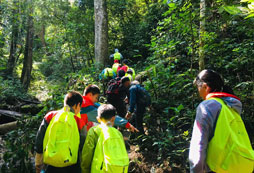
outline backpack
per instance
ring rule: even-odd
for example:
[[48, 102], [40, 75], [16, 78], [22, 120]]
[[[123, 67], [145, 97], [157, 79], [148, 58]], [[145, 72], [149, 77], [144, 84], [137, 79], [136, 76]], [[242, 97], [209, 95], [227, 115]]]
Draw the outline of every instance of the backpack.
[[51, 165], [55, 167], [64, 167], [72, 165], [76, 163], [77, 162], [79, 145], [80, 139], [78, 127], [75, 118], [74, 119], [75, 114], [69, 111], [70, 108], [66, 106], [62, 109], [58, 111], [58, 113], [54, 116], [50, 122], [45, 134], [45, 136], [43, 142], [43, 160], [45, 164]]
[[115, 79], [111, 79], [108, 83], [108, 88], [106, 92], [108, 94], [118, 94], [120, 83], [121, 85], [121, 78], [117, 78]]
[[126, 173], [128, 172], [129, 160], [124, 141], [122, 134], [116, 129], [113, 127], [109, 127], [103, 124], [102, 124], [98, 126], [97, 127], [96, 131], [100, 133], [99, 136], [94, 153], [93, 159], [91, 167], [91, 173], [105, 172], [116, 173]]
[[149, 107], [151, 104], [151, 97], [147, 90], [143, 87], [139, 86], [141, 85], [136, 85], [138, 93], [138, 99], [139, 97], [138, 102], [138, 103], [144, 105], [145, 107]]
[[219, 115], [217, 120], [213, 138], [209, 141], [208, 145], [207, 150], [206, 162], [211, 170], [215, 172], [224, 173], [237, 173], [241, 172], [245, 173], [249, 173], [253, 172], [254, 166], [254, 152], [251, 145], [248, 135], [243, 122], [240, 115], [232, 108], [225, 104], [223, 100], [219, 98], [211, 98], [211, 100], [215, 100], [221, 104], [222, 108]]

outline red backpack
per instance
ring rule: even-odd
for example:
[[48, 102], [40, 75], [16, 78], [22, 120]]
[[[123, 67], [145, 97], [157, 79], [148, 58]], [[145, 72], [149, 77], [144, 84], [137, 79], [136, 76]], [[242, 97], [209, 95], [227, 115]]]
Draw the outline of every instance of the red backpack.
[[117, 78], [115, 79], [111, 79], [108, 83], [108, 87], [106, 93], [109, 94], [118, 94], [120, 83], [121, 85], [121, 78]]

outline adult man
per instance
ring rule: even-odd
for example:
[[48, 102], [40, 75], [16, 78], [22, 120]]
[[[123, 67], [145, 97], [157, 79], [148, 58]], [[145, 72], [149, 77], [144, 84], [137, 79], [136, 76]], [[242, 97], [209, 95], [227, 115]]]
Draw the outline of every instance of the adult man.
[[108, 103], [112, 104], [116, 109], [119, 116], [124, 117], [126, 113], [125, 99], [128, 95], [128, 90], [130, 86], [130, 80], [129, 78], [125, 76], [126, 77], [121, 78], [121, 80], [117, 80], [110, 82], [107, 90], [107, 99]]
[[143, 117], [145, 112], [145, 108], [151, 104], [151, 100], [150, 96], [146, 90], [140, 85], [138, 81], [133, 81], [129, 90], [130, 94], [130, 105], [127, 113], [125, 117], [126, 119], [130, 119], [135, 109], [135, 114], [133, 118], [132, 119], [135, 123], [135, 127], [140, 131], [138, 132], [144, 133], [143, 124]]

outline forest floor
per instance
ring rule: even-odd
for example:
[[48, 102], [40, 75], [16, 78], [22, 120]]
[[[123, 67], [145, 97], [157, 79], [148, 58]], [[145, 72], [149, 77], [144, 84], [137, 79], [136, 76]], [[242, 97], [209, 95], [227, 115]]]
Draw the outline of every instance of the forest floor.
[[142, 142], [137, 142], [137, 140], [131, 140], [129, 139], [130, 135], [130, 132], [128, 132], [124, 131], [123, 134], [130, 161], [129, 168], [129, 173], [171, 173], [172, 171], [169, 165], [169, 162], [167, 161], [162, 162], [164, 163], [158, 163], [157, 158], [157, 153], [153, 152], [155, 151], [150, 151], [146, 150], [142, 151], [140, 149], [140, 145], [142, 145]]

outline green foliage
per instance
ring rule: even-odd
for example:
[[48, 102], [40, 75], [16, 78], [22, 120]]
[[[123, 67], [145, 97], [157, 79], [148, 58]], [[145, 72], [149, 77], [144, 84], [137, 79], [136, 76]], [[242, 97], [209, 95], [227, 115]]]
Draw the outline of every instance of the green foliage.
[[21, 99], [25, 99], [29, 98], [29, 97], [28, 93], [27, 95], [22, 85], [18, 79], [14, 78], [10, 77], [12, 78], [5, 79], [2, 77], [0, 77], [0, 89], [1, 97], [0, 95], [1, 107], [2, 107], [7, 104], [15, 105], [16, 102]]
[[5, 140], [7, 150], [4, 154], [4, 164], [1, 169], [2, 172], [23, 172], [25, 173], [30, 172], [34, 172], [33, 163], [34, 165], [33, 157], [35, 153], [34, 149], [36, 133], [43, 118], [47, 112], [60, 109], [63, 105], [64, 95], [69, 90], [75, 90], [83, 93], [85, 86], [92, 83], [100, 85], [95, 80], [95, 73], [98, 74], [98, 73], [95, 69], [91, 68], [92, 69], [84, 69], [78, 73], [72, 73], [65, 77], [66, 81], [55, 83], [50, 86], [48, 86], [49, 92], [48, 94], [50, 98], [42, 103], [41, 106], [44, 108], [35, 116], [25, 116], [18, 120], [17, 129], [5, 135], [3, 139]]
[[31, 159], [34, 151], [34, 147], [36, 131], [38, 129], [39, 123], [38, 123], [42, 116], [38, 116], [32, 117], [25, 116], [19, 120], [17, 126], [18, 126], [18, 130], [13, 131], [4, 136], [3, 139], [5, 140], [6, 146], [7, 151], [5, 152], [3, 157], [4, 161], [4, 163], [1, 169], [1, 172], [5, 173], [9, 172], [13, 172], [30, 173], [34, 172], [33, 167], [34, 169], [34, 163]]

